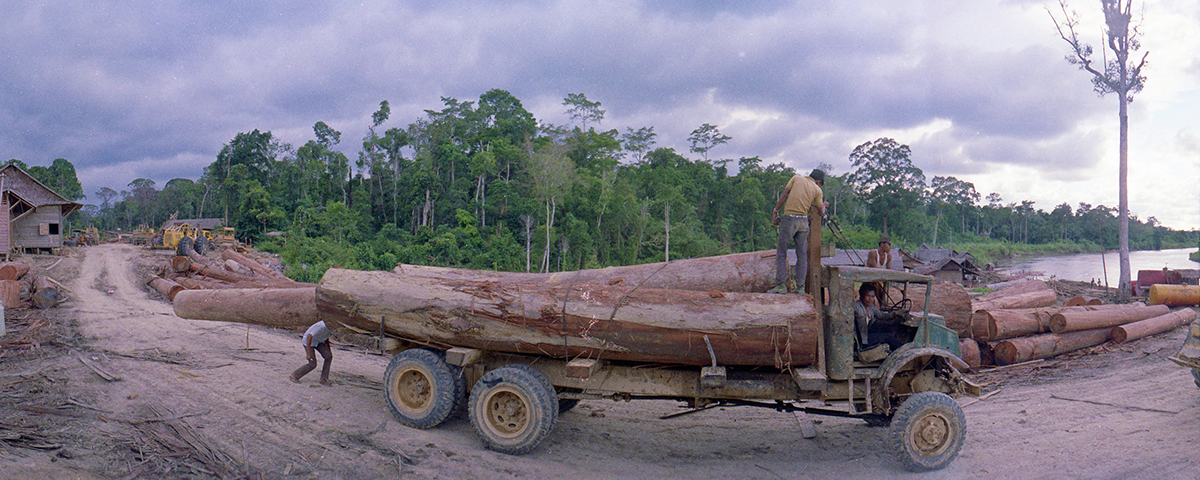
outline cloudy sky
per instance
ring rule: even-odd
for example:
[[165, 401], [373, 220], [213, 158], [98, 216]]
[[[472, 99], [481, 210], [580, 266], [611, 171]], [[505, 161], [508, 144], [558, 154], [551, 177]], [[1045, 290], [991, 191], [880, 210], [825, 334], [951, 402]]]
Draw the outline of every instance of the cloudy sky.
[[[927, 176], [948, 175], [973, 182], [983, 196], [997, 191], [1007, 203], [1028, 199], [1046, 211], [1061, 203], [1117, 206], [1117, 99], [1092, 92], [1089, 76], [1063, 60], [1067, 50], [1045, 10], [1053, 1], [954, 0], [833, 2], [731, 1], [520, 1], [212, 2], [95, 0], [82, 2], [8, 2], [0, 22], [0, 156], [42, 166], [61, 156], [74, 162], [90, 203], [101, 186], [122, 190], [132, 179], [196, 178], [238, 131], [268, 130], [296, 147], [313, 138], [312, 125], [321, 120], [343, 133], [343, 150], [352, 158], [381, 99], [392, 104], [390, 126], [406, 126], [428, 109], [439, 109], [442, 95], [470, 101], [494, 87], [512, 92], [541, 122], [568, 123], [561, 100], [569, 93], [583, 93], [607, 110], [603, 129], [654, 126], [659, 144], [687, 154], [687, 134], [703, 123], [717, 124], [732, 140], [709, 153], [714, 159], [754, 156], [806, 170], [827, 162], [837, 175], [850, 169], [847, 157], [856, 145], [887, 135], [911, 147], [913, 161]], [[1130, 198], [1132, 214], [1183, 230], [1200, 225], [1200, 0], [1148, 0], [1134, 5], [1142, 13], [1143, 51], [1150, 51], [1147, 86], [1130, 107]], [[1097, 1], [1074, 0], [1085, 40], [1099, 48], [1102, 19]]]

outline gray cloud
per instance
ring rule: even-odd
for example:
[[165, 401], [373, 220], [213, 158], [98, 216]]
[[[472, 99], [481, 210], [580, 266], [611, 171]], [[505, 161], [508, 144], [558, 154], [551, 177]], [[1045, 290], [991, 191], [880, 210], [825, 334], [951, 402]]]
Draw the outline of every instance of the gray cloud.
[[[393, 105], [390, 126], [403, 125], [440, 106], [441, 95], [472, 101], [491, 88], [508, 89], [543, 121], [566, 122], [560, 100], [568, 93], [583, 92], [609, 110], [604, 128], [655, 126], [661, 145], [687, 152], [686, 135], [701, 123], [717, 123], [734, 141], [713, 151], [723, 157], [757, 156], [805, 169], [822, 162], [843, 166], [850, 149], [872, 131], [910, 130], [940, 119], [953, 127], [929, 136], [896, 140], [913, 145], [914, 158], [928, 175], [981, 174], [1000, 164], [1031, 165], [1052, 174], [1093, 167], [1099, 155], [1097, 134], [1080, 134], [1080, 125], [1111, 106], [1094, 100], [1085, 76], [1065, 63], [1048, 24], [1036, 24], [1038, 41], [1028, 41], [1026, 30], [945, 41], [938, 33], [971, 18], [1003, 11], [1016, 19], [1027, 6], [1020, 2], [972, 5], [935, 0], [900, 6], [884, 3], [809, 4], [765, 1], [647, 2], [511, 1], [500, 3], [446, 2], [379, 2], [288, 5], [246, 2], [82, 2], [12, 7], [0, 24], [0, 154], [40, 165], [61, 156], [75, 162], [88, 193], [103, 185], [117, 188], [137, 177], [152, 177], [161, 184], [174, 177], [196, 177], [235, 134], [260, 128], [298, 146], [312, 137], [311, 126], [321, 120], [343, 132], [343, 149], [352, 159], [372, 113], [385, 98]], [[733, 115], [733, 111], [755, 112], [755, 118]], [[1019, 18], [1005, 24], [1027, 29]]]

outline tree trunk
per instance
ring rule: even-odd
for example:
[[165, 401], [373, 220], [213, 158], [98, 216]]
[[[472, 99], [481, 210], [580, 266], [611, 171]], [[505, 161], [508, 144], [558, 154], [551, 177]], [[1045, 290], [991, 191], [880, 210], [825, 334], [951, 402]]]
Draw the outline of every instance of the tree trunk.
[[31, 269], [31, 265], [24, 263], [8, 263], [0, 266], [0, 280], [17, 280], [24, 276]]
[[228, 260], [232, 260], [246, 267], [257, 274], [270, 278], [286, 280], [288, 278], [277, 271], [267, 267], [256, 261], [249, 258], [242, 254], [237, 252], [232, 249], [227, 249], [222, 251], [222, 258]]
[[961, 354], [960, 358], [972, 368], [979, 368], [982, 364], [981, 351], [979, 345], [975, 340], [968, 338], [960, 340], [960, 350]]
[[1121, 343], [1168, 331], [1197, 319], [1197, 312], [1192, 309], [1182, 309], [1167, 314], [1119, 326], [1113, 328], [1110, 335], [1115, 343]]
[[1102, 344], [1109, 340], [1110, 329], [1106, 328], [1087, 330], [1058, 334], [1053, 333], [1005, 340], [996, 344], [993, 350], [997, 364], [1006, 365], [1055, 356], [1061, 354]]
[[33, 305], [41, 309], [47, 309], [55, 306], [66, 299], [59, 290], [58, 284], [49, 277], [43, 276], [37, 278], [34, 283], [35, 291], [31, 297]]
[[5, 309], [16, 309], [26, 307], [26, 302], [21, 297], [22, 283], [17, 280], [0, 280], [0, 301]]
[[[967, 331], [971, 325], [972, 301], [969, 295], [961, 285], [953, 283], [935, 283], [930, 294], [929, 312], [943, 316], [947, 327], [961, 334]], [[925, 285], [909, 284], [907, 297], [903, 296], [898, 288], [893, 287], [889, 298], [896, 299], [907, 298], [913, 301], [912, 310], [917, 311], [923, 310], [925, 303]]]
[[1170, 312], [1170, 308], [1164, 305], [1156, 305], [1139, 308], [1111, 309], [1092, 311], [1062, 311], [1052, 316], [1050, 322], [1050, 330], [1055, 333], [1062, 333], [1101, 328], [1108, 328], [1165, 314]]
[[315, 288], [291, 288], [289, 289], [243, 289], [187, 290], [178, 293], [173, 301], [175, 314], [182, 318], [243, 323], [281, 327], [307, 327], [320, 320], [315, 303]]
[[397, 337], [438, 346], [456, 346], [546, 356], [706, 366], [711, 363], [705, 337], [711, 342], [718, 364], [786, 367], [809, 365], [815, 363], [820, 324], [810, 296], [708, 292], [639, 288], [598, 284], [549, 285], [512, 282], [426, 279], [418, 282], [391, 272], [364, 272], [334, 268], [327, 271], [317, 291], [317, 302], [322, 318], [367, 331], [380, 331]]
[[1023, 282], [1017, 283], [974, 299], [973, 304], [973, 311], [1004, 309], [1047, 307], [1053, 305], [1057, 299], [1057, 294], [1044, 282], [1040, 280], [1030, 280]]
[[173, 281], [156, 276], [152, 276], [149, 281], [148, 284], [170, 301], [173, 301], [176, 294], [186, 289], [183, 286]]
[[[1120, 125], [1119, 146], [1119, 196], [1118, 219], [1119, 255], [1120, 273], [1118, 287], [1118, 299], [1123, 300], [1130, 298], [1131, 270], [1130, 266], [1128, 192], [1127, 182], [1128, 174], [1128, 132], [1127, 93], [1128, 87], [1117, 91], [1119, 99], [1119, 121]], [[1122, 58], [1120, 69], [1122, 76], [1122, 82], [1125, 82], [1125, 62]]]
[[[490, 271], [401, 264], [392, 270], [396, 274], [413, 279], [451, 280], [563, 285], [574, 283], [646, 288], [730, 292], [765, 292], [774, 286], [774, 266], [775, 250], [760, 251], [646, 264], [552, 273], [526, 273]], [[789, 250], [789, 265], [796, 263]]]

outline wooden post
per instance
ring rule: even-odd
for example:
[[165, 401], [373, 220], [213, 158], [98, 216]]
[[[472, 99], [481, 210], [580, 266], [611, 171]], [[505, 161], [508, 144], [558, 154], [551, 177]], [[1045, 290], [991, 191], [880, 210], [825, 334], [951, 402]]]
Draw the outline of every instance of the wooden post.
[[[821, 292], [820, 288], [821, 270], [821, 229], [822, 223], [818, 207], [810, 207], [808, 214], [809, 223], [807, 261], [806, 283], [805, 292], [814, 296], [814, 298], [820, 296]], [[815, 302], [819, 304], [823, 302]]]

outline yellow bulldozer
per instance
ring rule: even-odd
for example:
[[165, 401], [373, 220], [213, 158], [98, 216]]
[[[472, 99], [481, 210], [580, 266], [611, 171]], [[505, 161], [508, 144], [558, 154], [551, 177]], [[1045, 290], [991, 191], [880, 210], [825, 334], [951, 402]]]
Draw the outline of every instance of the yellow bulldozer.
[[161, 233], [155, 240], [154, 247], [164, 249], [173, 249], [181, 256], [187, 255], [188, 250], [194, 250], [201, 255], [205, 254], [212, 244], [212, 233], [208, 230], [204, 230], [194, 227], [187, 223], [177, 223], [164, 228]]

